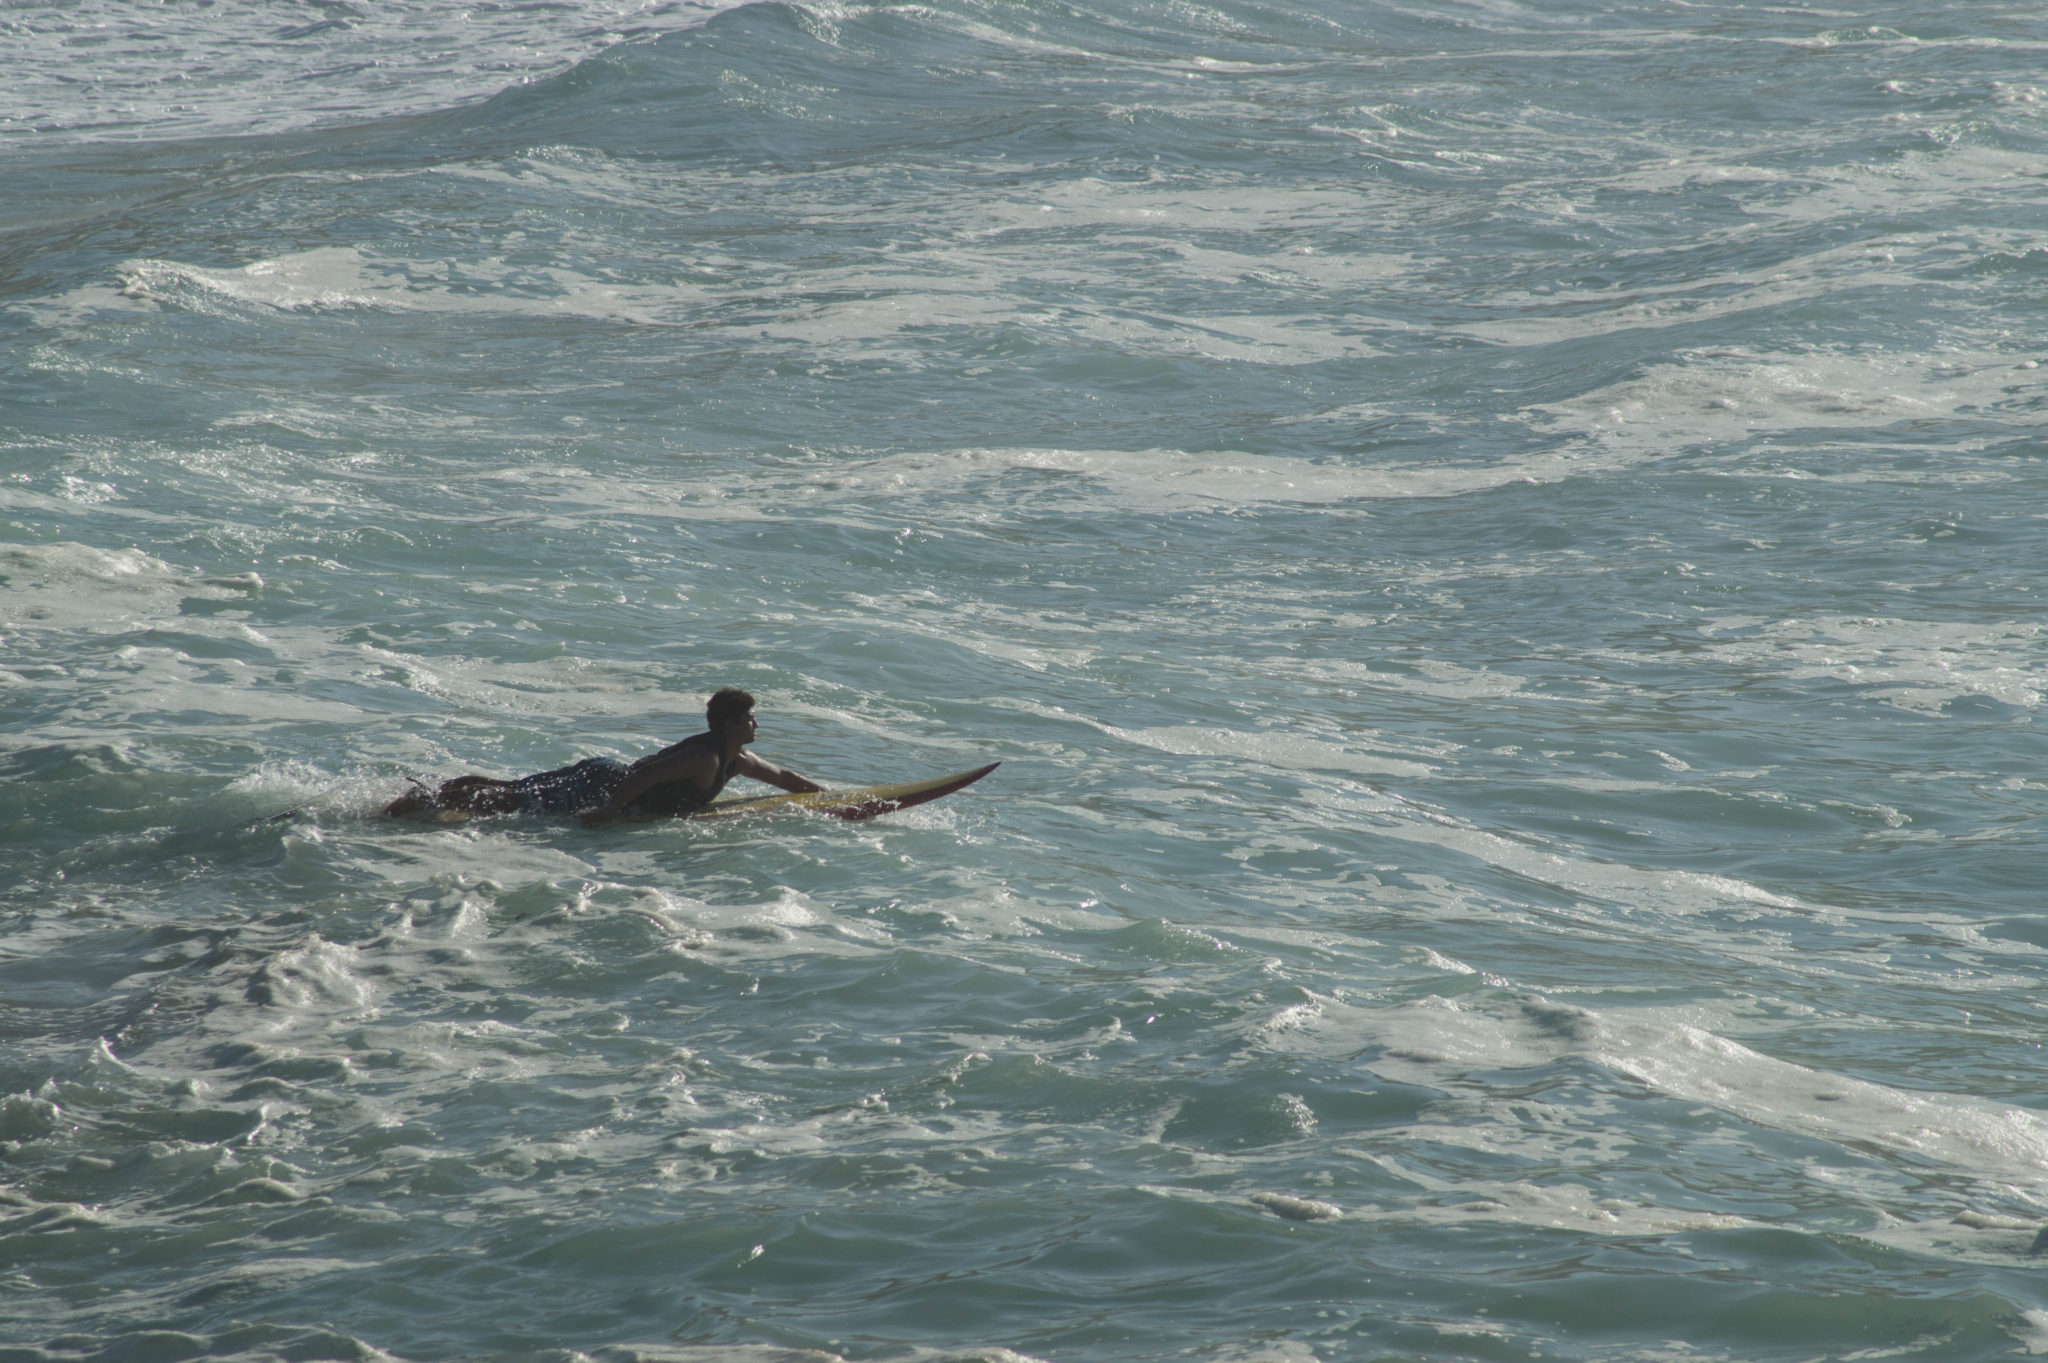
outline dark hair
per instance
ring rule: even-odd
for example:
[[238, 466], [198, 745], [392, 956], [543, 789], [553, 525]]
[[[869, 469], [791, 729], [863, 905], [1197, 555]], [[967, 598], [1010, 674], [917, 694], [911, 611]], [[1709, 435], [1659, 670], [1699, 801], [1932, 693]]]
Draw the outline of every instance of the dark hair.
[[731, 723], [743, 720], [755, 707], [755, 699], [746, 691], [731, 687], [725, 687], [713, 694], [707, 703], [706, 714], [708, 724], [711, 729], [718, 730]]

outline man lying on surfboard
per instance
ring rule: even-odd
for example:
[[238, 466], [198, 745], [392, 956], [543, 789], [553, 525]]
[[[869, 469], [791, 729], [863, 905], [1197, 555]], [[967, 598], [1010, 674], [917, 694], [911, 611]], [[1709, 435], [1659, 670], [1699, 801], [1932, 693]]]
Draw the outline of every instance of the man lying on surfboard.
[[758, 731], [752, 695], [730, 686], [711, 695], [706, 707], [708, 729], [629, 765], [603, 756], [509, 781], [470, 774], [445, 781], [434, 791], [420, 784], [385, 808], [385, 815], [427, 819], [444, 812], [468, 815], [526, 814], [561, 817], [580, 814], [588, 819], [679, 817], [706, 808], [733, 776], [746, 776], [794, 793], [822, 791], [820, 785], [745, 750]]

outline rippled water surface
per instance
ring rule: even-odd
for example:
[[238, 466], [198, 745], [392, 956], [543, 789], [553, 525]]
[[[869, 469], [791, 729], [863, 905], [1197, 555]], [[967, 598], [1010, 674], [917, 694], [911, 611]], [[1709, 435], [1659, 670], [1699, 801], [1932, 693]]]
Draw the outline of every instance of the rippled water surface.
[[[96, 2], [0, 9], [0, 18], [0, 1080], [0, 1359], [541, 1360], [1976, 1360], [2048, 1352], [2048, 1119], [2042, 1053], [2048, 235], [2048, 20], [2025, 6], [1026, 3], [137, 6]], [[862, 825], [798, 814], [622, 828], [508, 819], [429, 829], [374, 817], [410, 776], [514, 775], [595, 755], [633, 758], [698, 729], [704, 696], [729, 683], [760, 697], [760, 752], [834, 785], [1003, 766], [948, 800]]]

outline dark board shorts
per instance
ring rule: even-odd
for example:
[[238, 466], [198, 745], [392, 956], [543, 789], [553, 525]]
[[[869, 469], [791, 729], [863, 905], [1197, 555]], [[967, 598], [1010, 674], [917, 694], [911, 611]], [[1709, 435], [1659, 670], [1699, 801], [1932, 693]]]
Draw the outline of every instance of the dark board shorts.
[[561, 768], [526, 776], [512, 783], [511, 788], [520, 801], [519, 812], [531, 815], [570, 816], [603, 804], [625, 779], [628, 769], [626, 764], [613, 758], [595, 757]]

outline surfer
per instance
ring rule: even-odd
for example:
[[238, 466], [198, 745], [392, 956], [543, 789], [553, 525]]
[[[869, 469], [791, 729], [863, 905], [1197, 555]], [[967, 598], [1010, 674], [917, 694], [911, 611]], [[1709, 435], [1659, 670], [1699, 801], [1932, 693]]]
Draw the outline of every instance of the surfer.
[[752, 695], [728, 686], [711, 695], [706, 707], [707, 730], [628, 765], [613, 758], [593, 757], [572, 765], [508, 781], [472, 774], [448, 780], [432, 791], [421, 783], [386, 807], [386, 816], [420, 818], [444, 811], [473, 815], [527, 814], [562, 817], [578, 814], [591, 821], [616, 817], [670, 817], [692, 813], [710, 803], [733, 776], [745, 776], [796, 793], [820, 791], [820, 785], [745, 750], [758, 731]]

